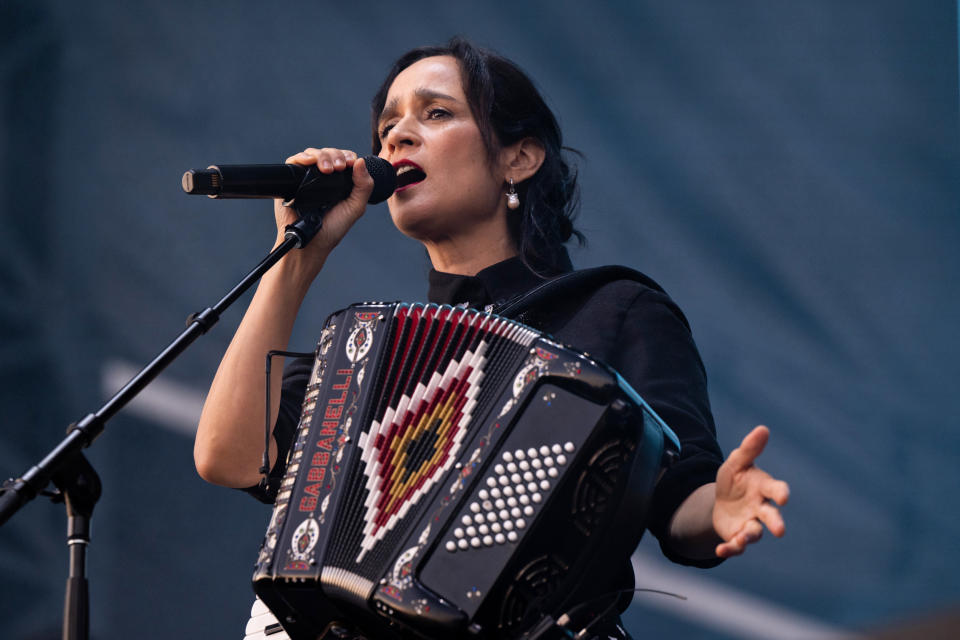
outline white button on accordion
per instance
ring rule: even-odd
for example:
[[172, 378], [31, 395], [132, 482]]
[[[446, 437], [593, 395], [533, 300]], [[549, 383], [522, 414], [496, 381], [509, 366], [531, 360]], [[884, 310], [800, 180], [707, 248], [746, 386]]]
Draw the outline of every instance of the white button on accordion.
[[371, 303], [353, 306], [332, 315], [323, 330], [303, 406], [302, 417], [254, 573], [254, 589], [292, 639], [340, 638], [350, 628], [371, 638], [517, 638], [549, 616], [556, 618], [577, 604], [573, 597], [587, 572], [625, 562], [641, 537], [649, 499], [663, 468], [680, 451], [676, 437], [616, 372], [524, 325], [487, 313], [450, 306]]

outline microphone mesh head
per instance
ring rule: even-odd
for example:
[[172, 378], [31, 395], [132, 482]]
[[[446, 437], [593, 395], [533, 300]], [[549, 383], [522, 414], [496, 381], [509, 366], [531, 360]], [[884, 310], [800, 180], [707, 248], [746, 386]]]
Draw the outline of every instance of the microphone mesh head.
[[374, 188], [368, 200], [369, 204], [376, 204], [384, 201], [392, 195], [396, 188], [396, 170], [389, 162], [377, 156], [367, 156], [363, 158], [368, 172], [374, 180]]

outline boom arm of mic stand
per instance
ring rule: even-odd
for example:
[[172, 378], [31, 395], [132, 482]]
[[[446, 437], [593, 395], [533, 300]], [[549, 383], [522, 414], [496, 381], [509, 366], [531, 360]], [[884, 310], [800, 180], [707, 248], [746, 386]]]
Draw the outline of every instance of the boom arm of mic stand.
[[22, 507], [45, 489], [61, 466], [92, 443], [102, 432], [107, 421], [133, 399], [195, 340], [215, 325], [223, 312], [285, 255], [293, 249], [305, 247], [321, 228], [324, 209], [305, 209], [296, 223], [287, 226], [284, 241], [274, 249], [215, 305], [188, 317], [188, 327], [97, 411], [70, 425], [67, 436], [42, 460], [18, 478], [7, 481], [0, 490], [0, 527]]
[[199, 336], [207, 332], [219, 319], [222, 312], [232, 304], [255, 282], [290, 250], [306, 246], [322, 225], [322, 210], [311, 210], [302, 214], [297, 222], [287, 227], [284, 242], [274, 249], [225, 296], [212, 307], [191, 315], [186, 329], [118, 392], [98, 411], [71, 425], [65, 438], [41, 461], [17, 479], [6, 482], [0, 490], [0, 527], [25, 504], [42, 492], [52, 480], [61, 491], [67, 506], [68, 516], [68, 544], [70, 548], [70, 569], [66, 592], [63, 637], [72, 640], [86, 640], [89, 633], [89, 613], [88, 590], [85, 572], [85, 548], [89, 541], [89, 526], [93, 508], [100, 494], [101, 485], [96, 472], [83, 455], [82, 448], [88, 447], [102, 432], [107, 421], [127, 404]]
[[102, 432], [107, 421], [126, 405], [197, 338], [208, 331], [219, 319], [222, 312], [232, 304], [255, 282], [290, 250], [305, 246], [316, 234], [322, 223], [322, 210], [310, 210], [295, 223], [287, 227], [284, 241], [272, 251], [225, 296], [213, 306], [190, 316], [185, 330], [94, 414], [89, 414], [69, 427], [67, 437], [41, 461], [17, 479], [5, 482], [0, 490], [0, 527], [28, 501], [44, 490], [52, 480], [66, 503], [68, 515], [68, 543], [70, 550], [70, 568], [65, 598], [63, 636], [64, 640], [87, 640], [89, 633], [89, 612], [88, 585], [85, 573], [85, 549], [90, 540], [89, 533], [92, 512], [101, 490], [100, 478], [82, 453]]

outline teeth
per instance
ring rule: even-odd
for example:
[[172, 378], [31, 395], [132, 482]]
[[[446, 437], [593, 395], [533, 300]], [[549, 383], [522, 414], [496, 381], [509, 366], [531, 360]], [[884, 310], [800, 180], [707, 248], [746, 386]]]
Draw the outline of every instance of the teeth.
[[403, 165], [397, 169], [396, 174], [400, 175], [407, 172], [412, 170], [416, 168], [411, 165]]

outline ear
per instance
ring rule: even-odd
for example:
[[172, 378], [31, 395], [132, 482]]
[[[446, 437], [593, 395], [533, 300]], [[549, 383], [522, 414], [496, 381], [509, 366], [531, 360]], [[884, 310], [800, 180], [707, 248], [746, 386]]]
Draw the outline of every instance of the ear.
[[531, 177], [538, 171], [545, 158], [545, 151], [541, 143], [533, 137], [527, 137], [501, 150], [501, 163], [505, 183], [511, 178], [518, 184]]

